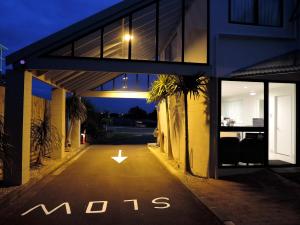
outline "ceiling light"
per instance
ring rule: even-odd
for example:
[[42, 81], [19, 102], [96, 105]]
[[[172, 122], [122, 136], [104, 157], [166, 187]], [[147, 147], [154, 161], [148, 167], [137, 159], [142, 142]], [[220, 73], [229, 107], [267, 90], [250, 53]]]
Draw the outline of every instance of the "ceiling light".
[[126, 33], [123, 37], [123, 40], [126, 41], [132, 41], [133, 39], [133, 35], [127, 34]]
[[254, 96], [256, 95], [256, 92], [250, 92], [249, 95]]
[[244, 89], [248, 89], [248, 87], [246, 86], [244, 86]]

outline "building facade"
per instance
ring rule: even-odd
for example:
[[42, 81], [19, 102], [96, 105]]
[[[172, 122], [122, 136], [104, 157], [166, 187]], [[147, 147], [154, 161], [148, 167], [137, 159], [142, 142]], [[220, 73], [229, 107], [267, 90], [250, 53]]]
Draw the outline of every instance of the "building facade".
[[[163, 151], [172, 155], [180, 168], [185, 169], [186, 152], [188, 152], [192, 173], [202, 177], [217, 177], [224, 172], [241, 168], [291, 165], [299, 165], [297, 120], [298, 110], [298, 90], [300, 34], [299, 19], [299, 1], [289, 0], [224, 0], [126, 0], [14, 53], [7, 57], [7, 65], [13, 65], [13, 71], [9, 72], [8, 89], [18, 86], [18, 94], [8, 91], [7, 103], [16, 101], [21, 103], [6, 109], [8, 133], [19, 138], [15, 143], [18, 155], [16, 162], [16, 182], [23, 183], [28, 179], [28, 145], [26, 141], [28, 137], [28, 117], [25, 108], [32, 106], [26, 97], [33, 76], [56, 87], [54, 97], [57, 101], [56, 125], [63, 131], [63, 114], [65, 93], [69, 91], [82, 96], [94, 96], [98, 86], [113, 79], [123, 73], [156, 74], [175, 74], [189, 76], [204, 74], [210, 77], [209, 93], [210, 99], [210, 115], [204, 113], [206, 105], [203, 97], [188, 99], [188, 111], [184, 112], [183, 99], [173, 96], [168, 99], [168, 109], [163, 103], [159, 105], [159, 128], [161, 132], [161, 143]], [[24, 125], [21, 133], [13, 128], [17, 124], [10, 117], [10, 111], [24, 109], [18, 121]], [[189, 149], [185, 152], [185, 125], [188, 124]], [[184, 120], [186, 112], [189, 116], [186, 124]]]

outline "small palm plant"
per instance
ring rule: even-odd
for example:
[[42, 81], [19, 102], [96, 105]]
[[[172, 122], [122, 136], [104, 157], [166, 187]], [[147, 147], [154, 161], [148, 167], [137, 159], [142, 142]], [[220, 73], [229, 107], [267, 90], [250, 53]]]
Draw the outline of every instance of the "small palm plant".
[[50, 118], [47, 112], [47, 110], [45, 110], [44, 118], [43, 120], [39, 119], [33, 120], [31, 124], [31, 151], [36, 154], [37, 154], [37, 158], [34, 164], [38, 166], [43, 165], [43, 158], [46, 157], [51, 157], [51, 154], [52, 150], [58, 149], [61, 143], [61, 138], [56, 128], [57, 127], [52, 126], [50, 122]]
[[13, 153], [11, 147], [12, 147], [8, 142], [8, 135], [5, 133], [4, 128], [4, 116], [2, 115], [0, 115], [0, 160], [2, 164], [2, 168], [1, 168], [4, 175], [4, 177], [2, 178], [6, 179], [6, 178], [11, 172], [9, 168], [11, 168], [12, 160], [12, 155]]
[[206, 107], [205, 112], [207, 120], [207, 124], [209, 121], [209, 98], [208, 89], [209, 81], [208, 77], [203, 74], [199, 74], [201, 75], [191, 76], [173, 76], [174, 80], [175, 81], [171, 83], [175, 86], [170, 89], [172, 89], [174, 94], [182, 95], [182, 93], [184, 97], [185, 119], [185, 142], [186, 144], [185, 149], [186, 155], [185, 159], [186, 163], [186, 169], [185, 167], [186, 172], [187, 172], [192, 174], [191, 165], [190, 167], [189, 150], [189, 141], [188, 137], [189, 133], [188, 122], [188, 95], [192, 96], [195, 98], [197, 98], [202, 94], [204, 98], [204, 103]]
[[153, 83], [149, 92], [149, 96], [147, 100], [148, 103], [156, 102], [160, 103], [164, 101], [166, 105], [167, 121], [167, 127], [168, 147], [168, 156], [169, 158], [173, 158], [171, 146], [170, 129], [169, 112], [168, 107], [169, 109], [168, 102], [168, 97], [172, 95], [174, 93], [175, 89], [175, 81], [174, 76], [170, 75], [159, 75], [158, 77]]
[[72, 129], [76, 120], [81, 120], [79, 121], [84, 122], [87, 118], [87, 110], [85, 105], [77, 95], [73, 94], [72, 96], [67, 99], [67, 111], [68, 121], [66, 141], [66, 146], [69, 147], [71, 146], [71, 137]]

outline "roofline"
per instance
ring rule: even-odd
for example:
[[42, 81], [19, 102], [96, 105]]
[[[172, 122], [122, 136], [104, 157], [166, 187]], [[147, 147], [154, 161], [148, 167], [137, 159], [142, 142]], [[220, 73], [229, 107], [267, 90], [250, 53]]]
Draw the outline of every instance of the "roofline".
[[[296, 54], [296, 53], [300, 52], [300, 49], [294, 49], [296, 50], [289, 51], [283, 54], [278, 55], [261, 61], [253, 64], [249, 66], [244, 67], [237, 70], [233, 71], [228, 74], [231, 77], [236, 77], [241, 75], [239, 74], [248, 74], [254, 71], [261, 70], [261, 71], [270, 69], [270, 67], [265, 68], [261, 68], [259, 69], [254, 67], [258, 66], [258, 65], [266, 63], [276, 59], [282, 57], [292, 54]], [[272, 67], [273, 69], [279, 67]], [[260, 73], [258, 72], [257, 72], [258, 74]]]
[[111, 21], [120, 17], [125, 16], [130, 12], [143, 6], [155, 1], [156, 0], [126, 0], [112, 6], [84, 19], [69, 26], [53, 34], [48, 36], [25, 47], [11, 54], [6, 57], [6, 61], [7, 65], [15, 63], [22, 59], [27, 59], [36, 54], [42, 52], [46, 47], [48, 50], [49, 46], [53, 48], [68, 42], [74, 39], [79, 36], [88, 29], [92, 30], [96, 27], [100, 27], [105, 25]]

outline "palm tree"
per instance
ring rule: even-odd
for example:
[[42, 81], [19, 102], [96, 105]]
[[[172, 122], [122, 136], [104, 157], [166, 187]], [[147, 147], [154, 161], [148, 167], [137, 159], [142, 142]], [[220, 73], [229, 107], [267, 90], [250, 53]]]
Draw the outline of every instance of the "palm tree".
[[188, 95], [195, 97], [193, 98], [198, 98], [202, 93], [204, 97], [204, 103], [206, 106], [205, 112], [207, 120], [207, 124], [209, 121], [209, 102], [208, 87], [209, 81], [207, 77], [203, 74], [199, 74], [201, 75], [191, 76], [173, 76], [174, 80], [175, 79], [172, 83], [173, 87], [171, 88], [174, 94], [179, 94], [179, 95], [183, 94], [184, 98], [185, 118], [185, 171], [193, 175], [190, 164], [189, 151], [189, 140], [188, 115]]
[[79, 121], [83, 122], [86, 120], [87, 116], [87, 110], [85, 105], [81, 100], [76, 94], [73, 94], [72, 96], [67, 99], [67, 114], [69, 122], [69, 123], [67, 127], [66, 146], [69, 147], [71, 146], [71, 134], [73, 126], [76, 120], [81, 120]]
[[173, 158], [172, 150], [171, 148], [170, 127], [169, 115], [168, 96], [171, 96], [174, 91], [175, 86], [176, 88], [174, 81], [175, 81], [174, 76], [170, 75], [159, 75], [158, 77], [153, 83], [149, 92], [149, 96], [147, 100], [148, 104], [149, 103], [155, 102], [160, 103], [164, 101], [166, 105], [167, 121], [167, 126], [168, 146], [168, 156], [170, 159]]
[[32, 121], [31, 126], [31, 151], [37, 154], [37, 158], [34, 164], [38, 166], [43, 165], [43, 158], [46, 157], [51, 157], [51, 154], [52, 150], [58, 149], [61, 143], [61, 137], [55, 126], [51, 125], [50, 118], [46, 109], [44, 113], [44, 118], [43, 120], [37, 119]]

